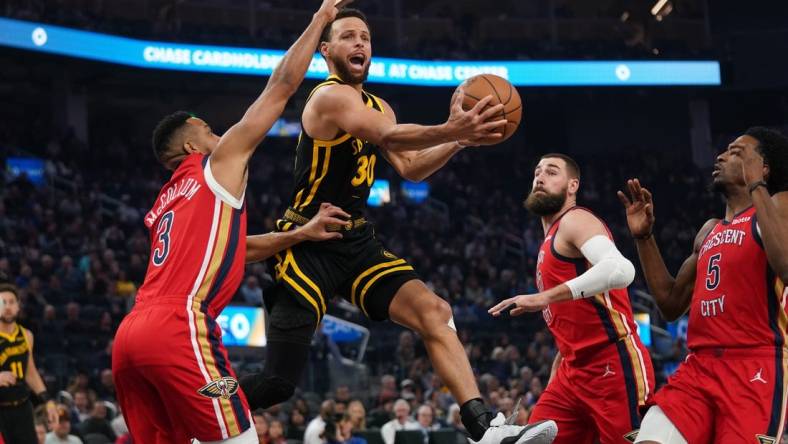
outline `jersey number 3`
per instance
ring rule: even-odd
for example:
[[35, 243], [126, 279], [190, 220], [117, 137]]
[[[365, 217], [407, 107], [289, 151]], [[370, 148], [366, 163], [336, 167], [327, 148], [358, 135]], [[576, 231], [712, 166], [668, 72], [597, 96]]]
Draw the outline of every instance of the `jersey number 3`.
[[152, 261], [155, 266], [161, 266], [166, 260], [168, 256], [170, 248], [170, 233], [172, 228], [174, 217], [174, 211], [170, 211], [162, 215], [157, 226], [157, 235], [158, 243], [152, 255]]
[[358, 187], [366, 182], [367, 186], [371, 186], [374, 181], [374, 171], [376, 160], [376, 154], [372, 154], [369, 156], [361, 156], [357, 158], [358, 167], [356, 175], [352, 180], [351, 183], [354, 187]]
[[708, 262], [707, 271], [707, 276], [705, 282], [707, 290], [713, 290], [717, 288], [719, 284], [720, 280], [720, 269], [719, 262], [721, 258], [721, 252], [710, 257]]

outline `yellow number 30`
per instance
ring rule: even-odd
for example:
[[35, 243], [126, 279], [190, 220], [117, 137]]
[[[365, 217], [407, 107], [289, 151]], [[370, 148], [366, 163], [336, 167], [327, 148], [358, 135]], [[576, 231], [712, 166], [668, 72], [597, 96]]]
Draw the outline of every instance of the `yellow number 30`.
[[374, 181], [374, 171], [376, 160], [376, 155], [374, 154], [368, 156], [360, 156], [357, 161], [358, 165], [356, 176], [352, 179], [351, 184], [356, 187], [361, 185], [366, 182], [367, 186], [371, 186]]

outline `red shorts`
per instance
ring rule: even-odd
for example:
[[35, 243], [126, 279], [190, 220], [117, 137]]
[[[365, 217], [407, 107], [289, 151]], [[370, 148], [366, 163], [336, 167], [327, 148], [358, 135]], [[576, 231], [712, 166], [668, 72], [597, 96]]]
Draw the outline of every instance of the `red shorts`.
[[118, 400], [130, 432], [135, 442], [149, 444], [190, 443], [193, 437], [201, 441], [216, 441], [239, 435], [250, 427], [251, 417], [246, 399], [241, 391], [221, 339], [221, 330], [216, 321], [205, 313], [187, 310], [185, 298], [181, 297], [136, 307], [122, 322], [116, 333], [112, 356], [112, 364]]
[[553, 444], [632, 443], [641, 422], [640, 408], [646, 404], [654, 390], [653, 367], [647, 351], [644, 347], [620, 341], [596, 355], [594, 362], [581, 366], [573, 366], [563, 361], [534, 408], [529, 419], [530, 423], [542, 420], [553, 419], [557, 424], [559, 432]]
[[786, 394], [786, 353], [776, 353], [774, 347], [754, 349], [718, 349], [698, 351], [690, 354], [664, 387], [657, 392], [654, 401], [682, 434], [689, 444], [779, 443], [785, 420]]

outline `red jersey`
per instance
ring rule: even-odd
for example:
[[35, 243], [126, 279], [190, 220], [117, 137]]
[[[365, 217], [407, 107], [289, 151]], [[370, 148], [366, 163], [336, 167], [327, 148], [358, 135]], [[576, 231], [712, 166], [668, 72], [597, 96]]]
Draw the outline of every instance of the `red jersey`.
[[698, 255], [695, 284], [691, 303], [687, 335], [688, 347], [692, 350], [707, 348], [774, 347], [781, 349], [785, 346], [785, 335], [788, 319], [785, 309], [784, 285], [769, 266], [758, 228], [755, 208], [751, 207], [734, 216], [731, 221], [723, 220], [717, 223], [704, 239]]
[[179, 166], [159, 194], [152, 209], [145, 215], [145, 224], [150, 231], [151, 241], [150, 261], [144, 282], [137, 295], [137, 303], [144, 303], [156, 298], [180, 298], [193, 310], [203, 312], [214, 318], [229, 303], [243, 278], [246, 249], [246, 213], [243, 199], [236, 199], [216, 182], [210, 170], [209, 156], [201, 154], [190, 154]]
[[[543, 316], [564, 359], [571, 365], [583, 365], [594, 360], [595, 355], [611, 344], [623, 344], [628, 355], [632, 356], [635, 371], [640, 370], [645, 376], [648, 372], [646, 366], [650, 367], [650, 359], [637, 334], [627, 289], [615, 289], [607, 292], [579, 300], [550, 304], [543, 312]], [[549, 229], [539, 252], [536, 270], [536, 281], [540, 292], [562, 284], [585, 272], [590, 265], [584, 258], [569, 258], [558, 253], [554, 246], [554, 239], [560, 225], [561, 218], [571, 211], [591, 211], [580, 207], [574, 207], [556, 220]], [[613, 238], [606, 225], [602, 222], [608, 232], [608, 237]]]

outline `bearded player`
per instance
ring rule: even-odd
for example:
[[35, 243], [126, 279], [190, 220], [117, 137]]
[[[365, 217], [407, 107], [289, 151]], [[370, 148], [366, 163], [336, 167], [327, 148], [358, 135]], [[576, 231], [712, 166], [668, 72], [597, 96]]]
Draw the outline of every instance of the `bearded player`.
[[619, 196], [626, 209], [628, 225], [636, 243], [644, 273], [651, 293], [666, 320], [675, 320], [689, 310], [687, 341], [690, 354], [663, 388], [653, 397], [656, 405], [647, 411], [637, 442], [667, 444], [741, 443], [772, 444], [780, 441], [785, 423], [786, 393], [786, 330], [788, 323], [785, 307], [787, 293], [784, 284], [788, 279], [788, 139], [778, 132], [755, 126], [736, 139], [717, 157], [712, 175], [714, 189], [724, 195], [726, 203], [724, 218], [707, 220], [695, 239], [692, 254], [686, 259], [675, 278], [667, 270], [653, 235], [655, 216], [651, 193], [635, 179], [628, 182], [629, 197], [619, 191]]
[[335, 0], [324, 0], [305, 31], [285, 55], [261, 94], [241, 119], [220, 138], [202, 120], [180, 111], [163, 119], [154, 132], [154, 153], [163, 166], [175, 171], [144, 220], [151, 233], [151, 256], [145, 280], [137, 295], [136, 304], [117, 330], [112, 355], [117, 396], [134, 442], [144, 443], [189, 443], [194, 437], [201, 442], [242, 444], [258, 442], [248, 406], [232, 370], [216, 318], [233, 297], [243, 276], [244, 262], [259, 260], [308, 238], [314, 240], [342, 237], [324, 230], [326, 224], [342, 224], [344, 220], [333, 217], [347, 214], [323, 203], [318, 218], [298, 231], [246, 237], [246, 215], [244, 199], [250, 157], [283, 110], [289, 98], [297, 89], [310, 63], [322, 29], [336, 15]]
[[532, 189], [526, 201], [527, 210], [541, 217], [545, 239], [539, 251], [536, 269], [536, 281], [540, 294], [510, 297], [489, 310], [495, 317], [506, 311], [515, 316], [531, 311], [541, 310], [559, 350], [553, 365], [550, 382], [531, 413], [530, 421], [537, 421], [549, 417], [557, 422], [559, 430], [555, 443], [578, 444], [600, 442], [604, 444], [633, 442], [642, 421], [638, 410], [645, 405], [654, 388], [653, 368], [649, 354], [637, 334], [630, 301], [626, 288], [635, 277], [634, 265], [619, 252], [605, 223], [590, 211], [576, 204], [580, 183], [580, 171], [576, 162], [564, 154], [547, 154], [542, 157], [535, 169]]
[[380, 321], [389, 319], [419, 333], [424, 342], [433, 366], [461, 406], [463, 423], [474, 441], [489, 443], [551, 442], [555, 426], [551, 421], [528, 427], [506, 425], [502, 414], [495, 422], [491, 411], [482, 401], [472, 370], [456, 333], [449, 304], [429, 290], [406, 261], [389, 252], [375, 236], [373, 226], [365, 218], [366, 203], [380, 158], [386, 159], [403, 178], [419, 181], [433, 174], [468, 143], [493, 143], [501, 137], [500, 129], [507, 121], [498, 119], [504, 107], [498, 105], [483, 111], [492, 97], [483, 98], [471, 111], [462, 110], [462, 92], [454, 97], [449, 118], [444, 124], [433, 126], [398, 124], [394, 111], [386, 102], [363, 89], [371, 59], [371, 33], [364, 16], [359, 10], [341, 10], [335, 21], [324, 29], [320, 47], [331, 75], [310, 93], [302, 115], [303, 130], [296, 150], [295, 185], [290, 206], [277, 224], [278, 231], [286, 232], [304, 223], [317, 211], [317, 202], [331, 201], [351, 214], [351, 220], [342, 227], [343, 239], [319, 244], [303, 243], [278, 254], [274, 263], [276, 284], [265, 296], [270, 321], [264, 371], [241, 382], [253, 408], [270, 406], [289, 399], [299, 382], [308, 358], [309, 346], [314, 332], [326, 312], [328, 300], [337, 293], [358, 307], [370, 319]]

